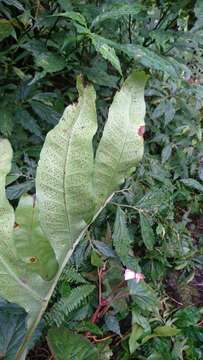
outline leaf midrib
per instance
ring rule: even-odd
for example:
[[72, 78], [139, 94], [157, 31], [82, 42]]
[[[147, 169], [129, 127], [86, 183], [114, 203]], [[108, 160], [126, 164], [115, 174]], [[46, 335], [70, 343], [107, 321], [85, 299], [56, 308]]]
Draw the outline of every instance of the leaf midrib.
[[[72, 127], [71, 126], [70, 135], [68, 141], [66, 150], [65, 165], [63, 180], [63, 193], [65, 206], [66, 216], [67, 218], [70, 235], [71, 239], [72, 238], [72, 234], [70, 216], [68, 210], [68, 197], [66, 193], [65, 182], [65, 181], [67, 174], [67, 169], [68, 169], [67, 165], [69, 161], [70, 145], [71, 145], [72, 135], [74, 131], [75, 127], [76, 124], [80, 116], [81, 112], [84, 102], [84, 94], [82, 98], [81, 105], [80, 103], [77, 105], [80, 105], [79, 113], [77, 115]], [[74, 110], [77, 110], [76, 106]]]

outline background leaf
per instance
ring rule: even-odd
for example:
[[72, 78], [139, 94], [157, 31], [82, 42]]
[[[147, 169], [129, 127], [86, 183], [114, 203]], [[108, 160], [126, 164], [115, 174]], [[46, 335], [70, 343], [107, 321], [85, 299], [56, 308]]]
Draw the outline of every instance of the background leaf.
[[48, 337], [48, 342], [51, 349], [53, 353], [57, 360], [64, 360], [64, 356], [71, 359], [76, 360], [86, 360], [84, 359], [94, 360], [98, 359], [98, 354], [96, 348], [88, 340], [81, 336], [76, 334], [72, 333], [66, 329], [60, 328], [54, 328], [49, 330]]
[[1, 357], [7, 360], [13, 360], [26, 332], [26, 312], [21, 308], [13, 304], [5, 303], [0, 303], [0, 351]]
[[155, 236], [149, 220], [148, 220], [147, 216], [140, 212], [140, 221], [142, 237], [144, 243], [146, 247], [150, 250], [152, 250], [154, 246], [155, 242]]
[[100, 53], [104, 59], [109, 61], [114, 68], [122, 75], [122, 72], [120, 63], [119, 59], [116, 54], [114, 48], [113, 48], [101, 41], [100, 37], [96, 35], [92, 35], [92, 40], [93, 44], [95, 47], [96, 51]]

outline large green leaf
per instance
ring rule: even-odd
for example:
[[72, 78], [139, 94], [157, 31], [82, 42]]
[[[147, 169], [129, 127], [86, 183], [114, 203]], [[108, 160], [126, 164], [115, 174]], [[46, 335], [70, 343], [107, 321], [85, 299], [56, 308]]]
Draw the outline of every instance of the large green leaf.
[[92, 34], [92, 42], [97, 52], [99, 52], [105, 60], [109, 61], [114, 68], [122, 75], [122, 72], [120, 63], [119, 59], [116, 54], [114, 48], [105, 43], [100, 41], [100, 36], [98, 36], [94, 34]]
[[14, 304], [11, 304], [6, 302], [0, 301], [0, 358], [7, 360], [13, 360], [26, 332], [26, 311], [19, 307]]
[[[23, 224], [22, 229], [17, 227], [15, 231], [15, 239], [17, 247], [17, 255], [15, 254], [12, 236], [14, 223], [14, 213], [5, 196], [5, 178], [9, 171], [12, 151], [8, 141], [2, 139], [0, 151], [0, 238], [1, 262], [0, 295], [23, 306], [29, 314], [28, 332], [17, 355], [18, 360], [24, 359], [24, 354], [29, 340], [42, 315], [45, 310], [60, 276], [75, 247], [93, 220], [111, 198], [114, 192], [141, 158], [143, 151], [143, 138], [138, 134], [139, 126], [143, 124], [145, 112], [144, 93], [144, 86], [147, 76], [142, 72], [133, 72], [124, 83], [120, 91], [116, 94], [112, 105], [109, 111], [109, 117], [94, 159], [92, 140], [97, 128], [95, 101], [95, 92], [92, 86], [83, 87], [80, 82], [78, 87], [80, 96], [78, 104], [70, 106], [66, 109], [59, 123], [48, 135], [42, 150], [37, 173], [36, 185], [37, 189], [37, 202], [39, 209], [41, 226], [55, 253], [59, 266], [56, 276], [50, 281], [58, 267], [52, 250], [40, 232], [35, 217], [30, 221], [26, 221], [26, 213], [34, 213], [29, 198], [22, 198], [16, 217]], [[26, 245], [26, 238], [31, 228], [32, 234]], [[21, 205], [25, 206], [24, 212]], [[47, 253], [44, 255], [45, 248]]]
[[54, 356], [55, 356], [56, 360], [62, 360], [66, 359], [77, 360], [95, 360], [99, 359], [99, 357], [97, 349], [89, 340], [85, 338], [80, 335], [72, 333], [68, 330], [64, 328], [53, 328], [49, 330], [48, 337], [48, 343]]
[[14, 124], [13, 123], [13, 119], [12, 114], [10, 110], [11, 109], [8, 109], [1, 107], [0, 124], [0, 133], [1, 133], [5, 136], [10, 136], [12, 133]]
[[28, 271], [36, 272], [45, 280], [51, 280], [57, 272], [58, 266], [56, 260], [55, 255], [49, 241], [45, 237], [42, 231], [39, 223], [38, 214], [38, 209], [37, 209], [34, 197], [30, 196], [25, 196], [21, 198], [20, 203], [16, 211], [16, 225], [14, 231], [14, 236], [15, 244], [17, 252], [17, 256], [24, 264]]
[[90, 36], [93, 41], [98, 40], [96, 41], [100, 43], [100, 47], [103, 44], [109, 45], [110, 47], [127, 55], [137, 63], [141, 64], [145, 67], [159, 71], [164, 72], [167, 76], [171, 76], [173, 78], [177, 80], [178, 78], [182, 77], [184, 73], [190, 72], [187, 66], [168, 56], [164, 56], [152, 50], [141, 45], [135, 44], [121, 44], [111, 40], [95, 34], [91, 33]]
[[15, 114], [15, 118], [25, 130], [27, 130], [31, 133], [41, 138], [42, 138], [42, 133], [40, 128], [36, 121], [30, 114], [27, 110], [20, 108], [18, 108]]
[[116, 252], [125, 266], [133, 270], [138, 272], [141, 271], [136, 258], [135, 257], [130, 255], [131, 245], [133, 239], [132, 238], [130, 234], [129, 230], [127, 226], [126, 217], [124, 212], [119, 206], [117, 209], [116, 217], [114, 225], [114, 229], [112, 237], [113, 239], [113, 244], [115, 248]]
[[44, 52], [46, 53], [42, 53], [36, 57], [36, 65], [43, 68], [47, 73], [51, 73], [55, 72], [60, 71], [64, 68], [66, 64], [64, 59], [60, 56], [56, 54], [49, 52]]
[[96, 131], [97, 125], [95, 103], [95, 92], [92, 86], [88, 86], [81, 95], [78, 105], [74, 105], [70, 106], [66, 109], [60, 122], [48, 135], [44, 146], [42, 150], [37, 175], [37, 196], [39, 204], [41, 224], [44, 231], [51, 242], [60, 263], [71, 248], [76, 238], [92, 218], [94, 209], [93, 202], [93, 192], [91, 179], [93, 170], [93, 156], [92, 139]]
[[1, 41], [8, 37], [12, 35], [12, 36], [15, 35], [15, 31], [12, 25], [11, 26], [11, 22], [5, 19], [1, 18], [0, 21], [0, 41]]
[[127, 227], [125, 215], [124, 211], [119, 207], [117, 208], [116, 219], [114, 225], [113, 239], [113, 243], [117, 253], [121, 258], [122, 259], [128, 256], [130, 248], [130, 245], [132, 241]]
[[140, 71], [141, 72], [134, 71], [127, 79], [124, 83], [120, 91], [116, 93], [112, 104], [110, 108], [108, 117], [101, 140], [96, 153], [94, 175], [94, 183], [97, 202], [98, 206], [123, 182], [125, 178], [135, 167], [142, 157], [143, 153], [143, 137], [138, 135], [138, 130], [144, 123], [145, 111], [144, 92], [144, 88], [147, 77], [144, 72]]
[[78, 12], [72, 11], [67, 11], [64, 13], [59, 13], [55, 15], [52, 16], [59, 16], [67, 18], [85, 27], [87, 27], [87, 24], [85, 19], [83, 15]]
[[155, 236], [153, 230], [153, 229], [147, 216], [140, 212], [140, 218], [141, 232], [143, 241], [148, 250], [152, 250], [154, 246], [155, 242]]
[[5, 182], [6, 176], [9, 172], [11, 167], [12, 150], [8, 141], [0, 138], [0, 241], [0, 295], [8, 300], [20, 304], [30, 314], [30, 321], [34, 321], [35, 317], [39, 312], [43, 306], [43, 301], [48, 289], [48, 282], [44, 282], [38, 274], [28, 272], [24, 264], [17, 259], [13, 237], [13, 230], [15, 222], [14, 210], [13, 209], [6, 198], [5, 191]]
[[134, 280], [129, 280], [128, 282], [128, 286], [130, 294], [131, 295], [133, 296], [133, 299], [136, 305], [145, 311], [147, 310], [150, 311], [157, 309], [158, 305], [158, 300], [156, 295], [150, 286], [149, 286], [143, 281], [137, 282]]
[[117, 19], [123, 16], [133, 15], [137, 15], [144, 7], [143, 5], [137, 4], [125, 4], [127, 5], [119, 6], [121, 7], [115, 6], [117, 7], [109, 11], [106, 11], [97, 16], [92, 23], [92, 27], [106, 20], [113, 19]]

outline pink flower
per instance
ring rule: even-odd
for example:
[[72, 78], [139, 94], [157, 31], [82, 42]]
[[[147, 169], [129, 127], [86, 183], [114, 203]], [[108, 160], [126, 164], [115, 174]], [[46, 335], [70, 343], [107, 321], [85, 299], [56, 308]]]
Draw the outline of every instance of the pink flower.
[[133, 270], [127, 269], [126, 268], [124, 276], [125, 280], [125, 281], [134, 279], [137, 283], [144, 279], [144, 275], [142, 273], [131, 271]]
[[142, 137], [144, 136], [145, 130], [145, 125], [141, 125], [138, 130], [138, 135]]

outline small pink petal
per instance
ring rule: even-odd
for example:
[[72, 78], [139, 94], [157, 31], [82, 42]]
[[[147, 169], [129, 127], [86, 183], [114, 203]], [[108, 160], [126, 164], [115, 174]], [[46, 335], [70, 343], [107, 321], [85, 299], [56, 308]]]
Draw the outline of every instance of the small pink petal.
[[136, 273], [133, 271], [129, 269], [126, 269], [125, 272], [124, 276], [125, 280], [128, 280], [135, 279]]
[[142, 137], [144, 136], [145, 130], [145, 125], [141, 125], [138, 130], [138, 135]]
[[139, 280], [143, 280], [144, 279], [144, 275], [143, 274], [138, 272], [139, 273], [135, 273], [135, 279], [137, 283], [141, 281]]
[[109, 303], [108, 302], [106, 299], [102, 298], [100, 304], [100, 305], [105, 306]]
[[136, 281], [137, 283], [144, 279], [144, 275], [142, 273], [131, 271], [133, 270], [127, 269], [125, 271], [124, 277], [126, 281], [128, 280], [132, 280], [132, 279]]

